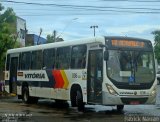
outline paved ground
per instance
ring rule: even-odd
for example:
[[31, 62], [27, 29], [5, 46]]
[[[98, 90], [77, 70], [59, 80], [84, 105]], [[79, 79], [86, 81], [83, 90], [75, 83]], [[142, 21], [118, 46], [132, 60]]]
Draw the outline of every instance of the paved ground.
[[0, 120], [4, 122], [15, 122], [43, 122], [41, 121], [50, 122], [73, 122], [77, 121], [84, 122], [95, 122], [99, 121], [104, 122], [160, 122], [160, 106], [150, 105], [143, 105], [129, 106], [125, 106], [124, 111], [121, 113], [117, 112], [115, 108], [113, 107], [109, 107], [98, 105], [88, 105], [86, 106], [86, 110], [84, 113], [80, 112], [78, 112], [76, 108], [70, 107], [70, 103], [61, 105], [57, 105], [53, 100], [49, 100], [45, 99], [39, 101], [38, 104], [34, 105], [27, 105], [23, 103], [15, 97], [9, 97], [11, 98], [0, 99]]
[[137, 105], [133, 106], [133, 105], [129, 106], [125, 106], [124, 111], [120, 113], [116, 111], [116, 109], [117, 108], [98, 105], [87, 105], [85, 106], [86, 108], [84, 113], [80, 112], [78, 112], [76, 108], [71, 107], [69, 102], [65, 104], [61, 105], [56, 104], [53, 100], [43, 99], [39, 100], [38, 104], [30, 105], [23, 104], [22, 101], [17, 99], [17, 97], [0, 97], [0, 121], [5, 122], [57, 122], [77, 122], [75, 121], [84, 122], [135, 122], [160, 122], [160, 88], [158, 87], [157, 101], [156, 105]]

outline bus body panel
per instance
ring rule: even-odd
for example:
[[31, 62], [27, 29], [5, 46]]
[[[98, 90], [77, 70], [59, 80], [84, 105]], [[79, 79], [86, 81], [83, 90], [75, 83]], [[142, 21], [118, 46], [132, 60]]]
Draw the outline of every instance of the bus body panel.
[[[96, 76], [101, 76], [101, 72], [102, 74], [101, 92], [98, 93], [102, 96], [97, 98], [98, 94], [94, 94], [95, 98], [102, 100], [98, 100], [94, 99], [89, 100], [90, 94], [91, 93], [88, 89], [90, 84], [89, 83], [89, 73], [90, 73], [89, 69], [90, 63], [94, 62], [88, 58], [101, 54], [104, 56], [104, 52], [109, 50], [105, 43], [106, 39], [103, 37], [99, 38], [93, 38], [80, 40], [76, 41], [66, 42], [60, 42], [52, 44], [47, 44], [22, 48], [18, 49], [12, 49], [6, 52], [10, 55], [10, 60], [15, 57], [16, 57], [19, 63], [20, 55], [24, 52], [30, 52], [40, 50], [44, 51], [45, 50], [54, 48], [55, 49], [59, 48], [68, 46], [71, 48], [78, 45], [86, 45], [87, 49], [86, 54], [86, 63], [85, 67], [80, 69], [78, 68], [73, 69], [69, 67], [68, 69], [56, 68], [48, 69], [47, 70], [45, 66], [41, 66], [41, 69], [35, 70], [36, 69], [22, 70], [17, 69], [17, 73], [16, 78], [17, 76], [16, 85], [17, 95], [22, 95], [22, 87], [24, 83], [28, 83], [29, 92], [30, 96], [36, 97], [49, 98], [63, 100], [71, 100], [71, 89], [75, 84], [80, 86], [82, 92], [83, 98], [83, 102], [87, 103], [91, 103], [107, 105], [113, 105], [136, 104], [155, 104], [155, 94], [151, 95], [154, 91], [157, 84], [155, 80], [151, 86], [151, 88], [134, 90], [135, 89], [126, 89], [118, 88], [111, 80], [108, 76], [107, 72], [107, 62], [103, 58], [102, 67], [102, 72], [97, 70]], [[9, 82], [10, 84], [11, 71], [6, 69], [5, 74], [5, 90], [11, 94], [10, 86]], [[137, 46], [124, 41], [125, 39], [132, 40], [137, 40], [134, 38], [120, 37], [122, 43], [126, 45], [130, 45]], [[111, 94], [108, 88], [108, 86], [114, 90], [115, 94]], [[114, 39], [120, 39], [116, 37], [105, 37], [109, 40], [113, 38]], [[114, 47], [114, 50], [119, 50], [119, 48]], [[114, 44], [117, 43], [117, 41], [114, 41]], [[94, 59], [98, 61], [100, 60], [95, 58]], [[19, 64], [16, 64], [18, 69]], [[131, 49], [128, 47], [127, 51]], [[129, 74], [123, 73], [127, 76]], [[11, 60], [9, 64], [11, 65]], [[143, 41], [143, 39], [139, 41]]]
[[[102, 92], [103, 96], [103, 105], [132, 105], [147, 104], [155, 104], [156, 101], [155, 96], [114, 96], [109, 93], [105, 92]], [[123, 103], [122, 101], [123, 99]]]
[[[81, 86], [84, 96], [83, 94], [83, 99], [86, 103], [87, 102], [87, 98], [86, 94], [87, 94], [86, 90], [87, 70], [88, 69], [83, 69], [81, 70], [52, 70], [52, 72], [56, 72], [54, 71], [61, 73], [58, 75], [60, 75], [59, 77], [62, 77], [61, 81], [57, 81], [55, 80], [59, 80], [60, 79], [53, 78], [55, 81], [50, 80], [49, 81], [49, 77], [53, 77], [57, 77], [55, 73], [55, 76], [52, 74], [46, 74], [48, 73], [44, 70], [38, 71], [40, 70], [24, 71], [18, 71], [17, 76], [18, 74], [17, 81], [18, 83], [19, 81], [19, 86], [17, 86], [17, 93], [18, 95], [22, 95], [22, 87], [23, 82], [27, 82], [29, 85], [29, 90], [30, 96], [40, 97], [47, 98], [70, 100], [70, 89], [73, 84], [78, 84]], [[47, 84], [53, 84], [50, 82], [56, 82], [54, 85], [54, 86]], [[43, 85], [40, 84], [44, 83], [43, 84]]]
[[[136, 90], [132, 89], [120, 89], [116, 87], [117, 86], [113, 84], [107, 75], [106, 64], [107, 64], [105, 60], [103, 63], [104, 68], [103, 66], [103, 79], [104, 77], [102, 88], [102, 97], [103, 95], [102, 102], [103, 100], [102, 104], [107, 105], [122, 105], [129, 104], [127, 105], [136, 104], [155, 104], [156, 100], [156, 88], [157, 82], [156, 78], [155, 78], [151, 87], [149, 88]], [[108, 84], [115, 90], [116, 94], [112, 95], [114, 94], [109, 93], [109, 89], [108, 91], [106, 84]], [[154, 92], [153, 96], [152, 93], [152, 92]], [[151, 48], [152, 52], [153, 54], [153, 51]], [[143, 41], [145, 40], [140, 40]], [[123, 50], [125, 49], [120, 49]], [[128, 48], [127, 50], [129, 50]], [[123, 42], [123, 39], [122, 40]]]

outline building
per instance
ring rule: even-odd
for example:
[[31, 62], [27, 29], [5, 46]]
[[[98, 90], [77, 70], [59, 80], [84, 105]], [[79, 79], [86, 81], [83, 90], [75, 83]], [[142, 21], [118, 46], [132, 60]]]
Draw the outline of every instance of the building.
[[45, 44], [46, 43], [46, 39], [42, 37], [37, 36], [39, 35], [31, 34], [26, 34], [26, 43], [25, 41], [26, 45], [26, 46], [30, 46], [34, 45]]
[[25, 46], [25, 42], [26, 28], [26, 21], [23, 19], [19, 17], [17, 17], [16, 20], [16, 24], [17, 36], [16, 37], [18, 42], [19, 40], [21, 47], [24, 47]]

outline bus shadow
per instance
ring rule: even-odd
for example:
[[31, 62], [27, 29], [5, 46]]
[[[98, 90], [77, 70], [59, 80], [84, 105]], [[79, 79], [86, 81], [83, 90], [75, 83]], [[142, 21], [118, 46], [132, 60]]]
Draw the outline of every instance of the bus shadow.
[[110, 118], [114, 118], [116, 116], [123, 117], [124, 113], [124, 111], [120, 112], [115, 109], [109, 110], [102, 110], [96, 111], [94, 107], [89, 107], [85, 108], [84, 112], [79, 112], [76, 107], [72, 108], [74, 107], [70, 107], [66, 113], [64, 114], [64, 118], [67, 118], [73, 121], [73, 120], [75, 121], [86, 120], [97, 119], [95, 120], [102, 119], [106, 119], [108, 120]]
[[[88, 105], [87, 106], [83, 112], [78, 111], [77, 108], [78, 107], [71, 107], [70, 103], [66, 102], [62, 103], [58, 103], [53, 100], [49, 101], [51, 100], [42, 100], [40, 101], [36, 104], [32, 104], [30, 105], [26, 104], [22, 104], [22, 106], [27, 106], [25, 107], [29, 108], [27, 107], [36, 108], [38, 109], [37, 112], [42, 114], [47, 115], [47, 114], [50, 115], [56, 113], [56, 114], [58, 113], [64, 116], [62, 117], [64, 118], [68, 118], [68, 119], [76, 121], [80, 119], [86, 119], [84, 120], [94, 118], [98, 119], [99, 117], [99, 119], [106, 118], [114, 118], [116, 116], [122, 116], [124, 115], [124, 111], [120, 112], [115, 109], [111, 109], [107, 110], [107, 108], [102, 110], [101, 109], [101, 108], [97, 110], [97, 108], [91, 105], [92, 106]], [[101, 106], [102, 108], [104, 107], [102, 106]], [[42, 109], [39, 109], [40, 107]]]

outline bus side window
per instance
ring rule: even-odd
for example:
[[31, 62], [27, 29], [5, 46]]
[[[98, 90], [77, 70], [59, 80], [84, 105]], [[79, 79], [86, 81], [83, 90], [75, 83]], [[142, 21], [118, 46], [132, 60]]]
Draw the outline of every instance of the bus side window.
[[21, 70], [21, 56], [22, 54], [20, 52], [19, 56], [18, 69], [19, 70]]
[[42, 67], [45, 67], [47, 69], [54, 69], [55, 59], [55, 49], [47, 49], [43, 51], [43, 60], [44, 66]]
[[63, 48], [59, 48], [57, 49], [56, 58], [56, 68], [59, 69], [68, 69], [70, 65], [70, 47], [61, 47]]
[[87, 48], [86, 45], [80, 45], [76, 46], [73, 46], [72, 49], [71, 64], [71, 68], [76, 69], [80, 69], [85, 68], [86, 62], [86, 52]]
[[23, 52], [22, 54], [21, 52], [20, 61], [20, 69], [23, 70], [29, 70], [30, 69], [31, 59], [31, 52]]
[[39, 50], [37, 51], [33, 51], [32, 54], [32, 64], [31, 69], [42, 69], [43, 60], [42, 51], [43, 50]]

